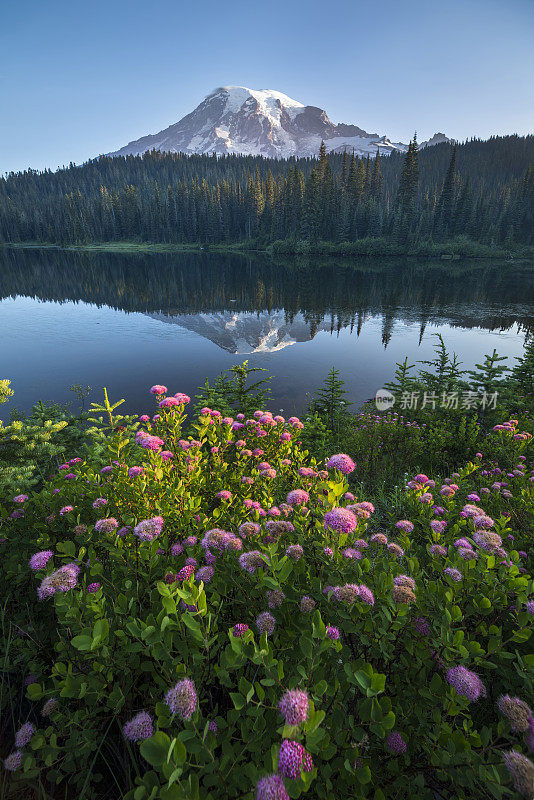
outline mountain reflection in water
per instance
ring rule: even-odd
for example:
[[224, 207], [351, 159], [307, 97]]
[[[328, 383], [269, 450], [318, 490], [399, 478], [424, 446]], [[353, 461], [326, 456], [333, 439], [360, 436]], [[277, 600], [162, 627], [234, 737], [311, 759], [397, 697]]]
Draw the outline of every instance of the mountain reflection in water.
[[[300, 343], [311, 342], [319, 332], [358, 339], [367, 320], [380, 327], [374, 348], [387, 348], [395, 337], [395, 325], [411, 326], [420, 345], [429, 329], [477, 329], [480, 338], [487, 332], [509, 332], [514, 339], [534, 331], [534, 265], [509, 262], [432, 262], [420, 259], [299, 260], [212, 254], [125, 255], [54, 250], [17, 250], [5, 248], [0, 254], [0, 318], [15, 312], [7, 299], [28, 298], [55, 304], [88, 304], [82, 308], [105, 309], [141, 313], [171, 332], [172, 325], [221, 347], [220, 369], [251, 355], [259, 359], [271, 355], [281, 363], [287, 353], [299, 349]], [[39, 343], [38, 321], [16, 316], [23, 337], [24, 325], [32, 326], [36, 347]], [[300, 397], [317, 385], [304, 385], [307, 376], [301, 375]], [[108, 360], [112, 360], [113, 328], [108, 329]], [[189, 359], [181, 339], [180, 363], [184, 366]], [[61, 308], [55, 311], [54, 324], [62, 325]], [[80, 368], [77, 380], [92, 382], [84, 373]], [[214, 365], [212, 356], [204, 375], [209, 377]], [[115, 369], [127, 366], [123, 354]], [[86, 337], [87, 352], [91, 347], [91, 334]], [[44, 386], [39, 396], [51, 398]], [[332, 352], [332, 361], [338, 366], [339, 356]], [[268, 367], [277, 375], [275, 360]], [[110, 365], [110, 386], [115, 371]], [[234, 356], [229, 362], [223, 351]], [[47, 317], [47, 332], [53, 324]], [[153, 357], [146, 347], [143, 354]], [[479, 355], [493, 348], [488, 345]], [[175, 389], [188, 390], [182, 384]]]

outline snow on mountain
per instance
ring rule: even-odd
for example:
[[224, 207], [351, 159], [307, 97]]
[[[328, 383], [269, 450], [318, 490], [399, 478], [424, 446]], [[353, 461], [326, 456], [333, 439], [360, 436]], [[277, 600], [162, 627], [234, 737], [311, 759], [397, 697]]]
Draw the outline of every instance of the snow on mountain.
[[[375, 155], [379, 149], [381, 155], [387, 155], [394, 150], [404, 152], [408, 146], [374, 133], [370, 134], [355, 125], [331, 122], [325, 110], [312, 106], [306, 106], [282, 93], [274, 90], [254, 90], [238, 86], [227, 86], [215, 89], [188, 115], [164, 130], [129, 143], [111, 155], [138, 155], [152, 149], [177, 153], [195, 154], [204, 153], [256, 155], [278, 158], [316, 156], [323, 139], [328, 152], [354, 152], [358, 155]], [[449, 140], [444, 134], [438, 133], [419, 147], [429, 146]]]
[[[235, 311], [224, 311], [212, 313], [180, 314], [149, 313], [150, 317], [164, 323], [173, 324], [189, 330], [211, 341], [229, 353], [244, 355], [255, 353], [270, 353], [279, 351], [294, 344], [311, 340], [313, 335], [302, 314], [296, 314], [289, 322], [284, 311], [279, 311], [254, 313]], [[330, 325], [324, 321], [314, 331], [327, 330]]]

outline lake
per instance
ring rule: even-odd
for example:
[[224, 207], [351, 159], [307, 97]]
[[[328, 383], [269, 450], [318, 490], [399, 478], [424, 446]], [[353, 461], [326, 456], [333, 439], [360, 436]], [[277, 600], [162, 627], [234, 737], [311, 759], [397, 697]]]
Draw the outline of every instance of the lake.
[[494, 348], [510, 362], [522, 353], [525, 334], [534, 330], [534, 266], [512, 262], [432, 262], [422, 259], [363, 259], [348, 261], [283, 259], [214, 254], [128, 255], [50, 250], [4, 250], [0, 251], [0, 378], [10, 378], [15, 395], [10, 405], [26, 411], [39, 399], [78, 403], [68, 387], [76, 382], [93, 386], [89, 400], [101, 401], [103, 386], [108, 387], [111, 400], [127, 399], [121, 410], [141, 413], [152, 408], [148, 387], [157, 382], [192, 395], [198, 386], [232, 365], [248, 359], [250, 365], [262, 367], [274, 376], [272, 409], [299, 413], [332, 366], [337, 366], [357, 407], [392, 377], [396, 362], [408, 356], [411, 364], [432, 357], [436, 333], [441, 333], [450, 351], [455, 351], [469, 370]]

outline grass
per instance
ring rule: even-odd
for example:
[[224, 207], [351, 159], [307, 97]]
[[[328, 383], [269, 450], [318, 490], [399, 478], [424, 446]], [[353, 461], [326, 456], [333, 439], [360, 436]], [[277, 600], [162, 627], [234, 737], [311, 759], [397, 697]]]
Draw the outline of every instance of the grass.
[[154, 253], [238, 253], [256, 252], [274, 255], [323, 256], [336, 257], [367, 256], [392, 256], [433, 257], [446, 260], [455, 260], [463, 258], [505, 259], [510, 257], [530, 259], [534, 257], [534, 247], [520, 247], [513, 249], [489, 246], [463, 237], [443, 243], [421, 242], [412, 246], [401, 246], [383, 238], [372, 238], [362, 239], [355, 242], [317, 242], [294, 240], [281, 240], [270, 243], [260, 242], [254, 240], [232, 243], [158, 243], [131, 241], [118, 241], [63, 244], [31, 241], [11, 243], [0, 243], [0, 246], [22, 249], [58, 249], [64, 251], [102, 252], [119, 254]]

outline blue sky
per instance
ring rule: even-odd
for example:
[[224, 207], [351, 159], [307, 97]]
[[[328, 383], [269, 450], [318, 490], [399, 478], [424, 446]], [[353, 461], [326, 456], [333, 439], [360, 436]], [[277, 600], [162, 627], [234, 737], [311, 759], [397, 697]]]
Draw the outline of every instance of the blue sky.
[[165, 0], [90, 0], [14, 0], [3, 4], [0, 31], [0, 173], [31, 167], [41, 169], [84, 160], [119, 147], [140, 136], [160, 130], [188, 113], [216, 86], [234, 84], [279, 90], [302, 102], [325, 108], [334, 121], [350, 122], [397, 140], [407, 141], [416, 128], [420, 141], [438, 130], [458, 139], [509, 132], [534, 133], [534, 0], [336, 0], [273, 0], [266, 2], [235, 0], [228, 2]]

